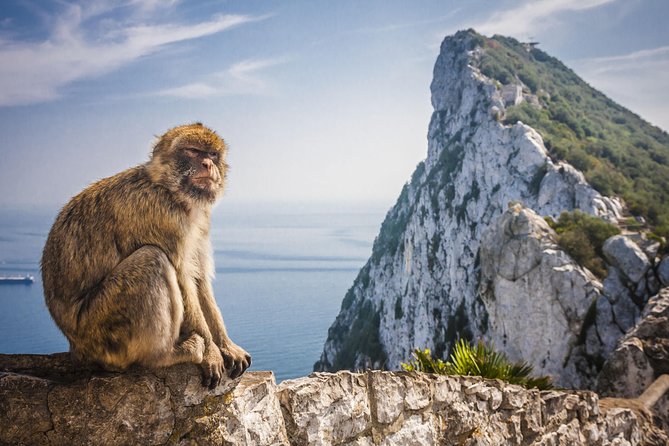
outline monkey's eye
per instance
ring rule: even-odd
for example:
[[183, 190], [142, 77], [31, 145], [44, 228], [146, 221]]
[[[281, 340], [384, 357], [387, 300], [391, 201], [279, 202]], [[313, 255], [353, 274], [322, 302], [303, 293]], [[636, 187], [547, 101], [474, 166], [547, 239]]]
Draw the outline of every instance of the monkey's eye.
[[200, 156], [201, 152], [197, 149], [192, 147], [186, 147], [188, 148], [184, 148], [184, 152], [189, 156], [192, 157], [196, 157]]

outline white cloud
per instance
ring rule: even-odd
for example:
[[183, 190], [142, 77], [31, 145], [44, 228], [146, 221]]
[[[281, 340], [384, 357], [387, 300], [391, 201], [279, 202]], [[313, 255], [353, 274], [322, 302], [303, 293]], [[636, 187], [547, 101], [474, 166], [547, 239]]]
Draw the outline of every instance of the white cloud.
[[205, 83], [192, 83], [186, 85], [165, 90], [158, 93], [159, 95], [176, 97], [181, 98], [197, 99], [221, 95], [220, 89]]
[[[99, 19], [120, 5], [108, 6], [109, 2], [89, 2], [81, 5], [69, 4], [60, 16], [56, 17], [48, 37], [40, 42], [27, 41], [21, 42], [0, 40], [0, 106], [20, 105], [47, 101], [59, 97], [61, 88], [77, 80], [88, 78], [111, 72], [143, 56], [157, 52], [167, 45], [215, 34], [239, 25], [265, 18], [240, 15], [217, 15], [207, 21], [194, 24], [161, 23], [157, 24], [131, 24], [129, 18], [125, 23], [107, 19], [104, 25], [113, 27], [105, 32], [91, 33], [86, 25], [89, 20]], [[135, 7], [144, 10], [157, 7], [158, 2], [147, 0], [130, 2], [126, 7]], [[102, 27], [92, 26], [97, 29]]]
[[600, 57], [579, 61], [582, 63], [590, 66], [592, 70], [599, 72], [614, 71], [618, 71], [622, 69], [637, 68], [644, 68], [650, 65], [665, 65], [669, 60], [669, 45], [660, 47], [635, 51], [627, 54], [605, 57]]
[[253, 79], [254, 73], [264, 68], [283, 63], [283, 59], [247, 59], [231, 66], [228, 71], [230, 75], [238, 79], [243, 80]]
[[382, 33], [395, 31], [410, 28], [420, 27], [440, 23], [450, 19], [458, 14], [462, 11], [462, 8], [456, 8], [451, 10], [446, 14], [422, 20], [400, 22], [379, 26], [370, 26], [361, 28], [350, 32], [351, 33]]
[[[625, 82], [630, 86], [638, 84], [639, 74], [645, 73], [647, 77], [657, 78], [662, 84], [666, 84], [666, 73], [669, 72], [669, 46], [661, 46], [661, 47], [639, 50], [630, 53], [613, 56], [589, 58], [576, 60], [570, 63], [581, 73], [584, 73], [591, 79], [603, 80], [616, 78], [627, 79]], [[630, 79], [635, 80], [630, 83]], [[665, 87], [660, 90], [664, 91]]]
[[180, 0], [130, 0], [131, 4], [139, 6], [141, 11], [152, 11], [161, 8], [172, 7], [177, 4]]
[[285, 58], [269, 58], [265, 59], [247, 59], [234, 64], [225, 71], [208, 76], [207, 79], [177, 87], [159, 91], [156, 95], [195, 99], [199, 99], [216, 96], [244, 94], [267, 94], [270, 87], [269, 82], [259, 73], [264, 69], [287, 62]]
[[666, 88], [666, 75], [669, 71], [669, 45], [654, 48], [639, 50], [630, 53], [613, 56], [577, 60], [570, 62], [576, 72], [594, 87], [602, 91], [608, 96], [634, 111], [643, 111], [643, 118], [665, 129], [669, 129], [669, 117], [666, 113], [666, 105], [669, 101], [669, 92]]
[[510, 35], [519, 38], [526, 38], [531, 34], [543, 30], [555, 24], [558, 14], [569, 11], [579, 11], [598, 7], [612, 2], [616, 0], [530, 0], [513, 9], [495, 12], [488, 19], [473, 26], [475, 30], [486, 35], [499, 34]]

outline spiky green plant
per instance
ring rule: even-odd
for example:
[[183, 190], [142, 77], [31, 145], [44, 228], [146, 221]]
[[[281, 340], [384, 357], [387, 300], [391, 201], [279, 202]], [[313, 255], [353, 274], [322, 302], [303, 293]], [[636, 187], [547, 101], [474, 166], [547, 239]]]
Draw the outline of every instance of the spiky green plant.
[[447, 364], [442, 360], [437, 358], [437, 359], [432, 358], [430, 349], [415, 349], [412, 355], [414, 356], [414, 360], [409, 363], [402, 363], [401, 365], [404, 370], [409, 371], [414, 371], [428, 373], [445, 374], [449, 374]]
[[415, 360], [400, 364], [404, 370], [449, 375], [480, 376], [492, 379], [500, 379], [513, 384], [521, 385], [527, 388], [537, 388], [541, 390], [552, 389], [552, 380], [549, 376], [531, 377], [533, 367], [526, 362], [511, 363], [503, 353], [496, 352], [492, 346], [487, 346], [481, 341], [474, 345], [463, 339], [459, 339], [456, 343], [448, 363], [438, 358], [433, 358], [429, 349], [416, 349], [412, 354]]

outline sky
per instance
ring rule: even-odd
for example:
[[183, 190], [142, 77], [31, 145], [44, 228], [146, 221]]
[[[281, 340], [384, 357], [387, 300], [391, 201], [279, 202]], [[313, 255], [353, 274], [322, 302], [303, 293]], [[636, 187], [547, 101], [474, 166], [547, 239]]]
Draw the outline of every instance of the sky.
[[501, 34], [540, 42], [539, 47], [563, 61], [590, 84], [660, 128], [669, 129], [669, 26], [669, 3], [665, 0], [585, 0], [339, 1], [91, 0], [69, 1], [3, 0], [0, 4], [0, 207], [61, 206], [88, 184], [147, 160], [154, 139], [175, 125], [200, 121], [217, 131], [229, 144], [229, 177], [224, 201], [235, 203], [378, 203], [390, 207], [427, 149], [427, 130], [431, 112], [429, 87], [441, 40], [458, 30], [472, 27], [485, 35]]

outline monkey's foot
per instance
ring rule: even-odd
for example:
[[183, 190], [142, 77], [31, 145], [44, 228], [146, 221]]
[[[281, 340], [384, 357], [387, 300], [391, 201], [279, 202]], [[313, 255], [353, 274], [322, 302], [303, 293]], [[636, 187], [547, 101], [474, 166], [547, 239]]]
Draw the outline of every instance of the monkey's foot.
[[223, 376], [223, 359], [219, 350], [212, 342], [209, 347], [205, 351], [204, 357], [200, 365], [203, 373], [203, 385], [212, 389], [218, 386]]
[[225, 369], [230, 378], [234, 379], [242, 375], [247, 368], [251, 365], [251, 356], [243, 349], [230, 341], [223, 347], [221, 347], [221, 351], [224, 361]]

